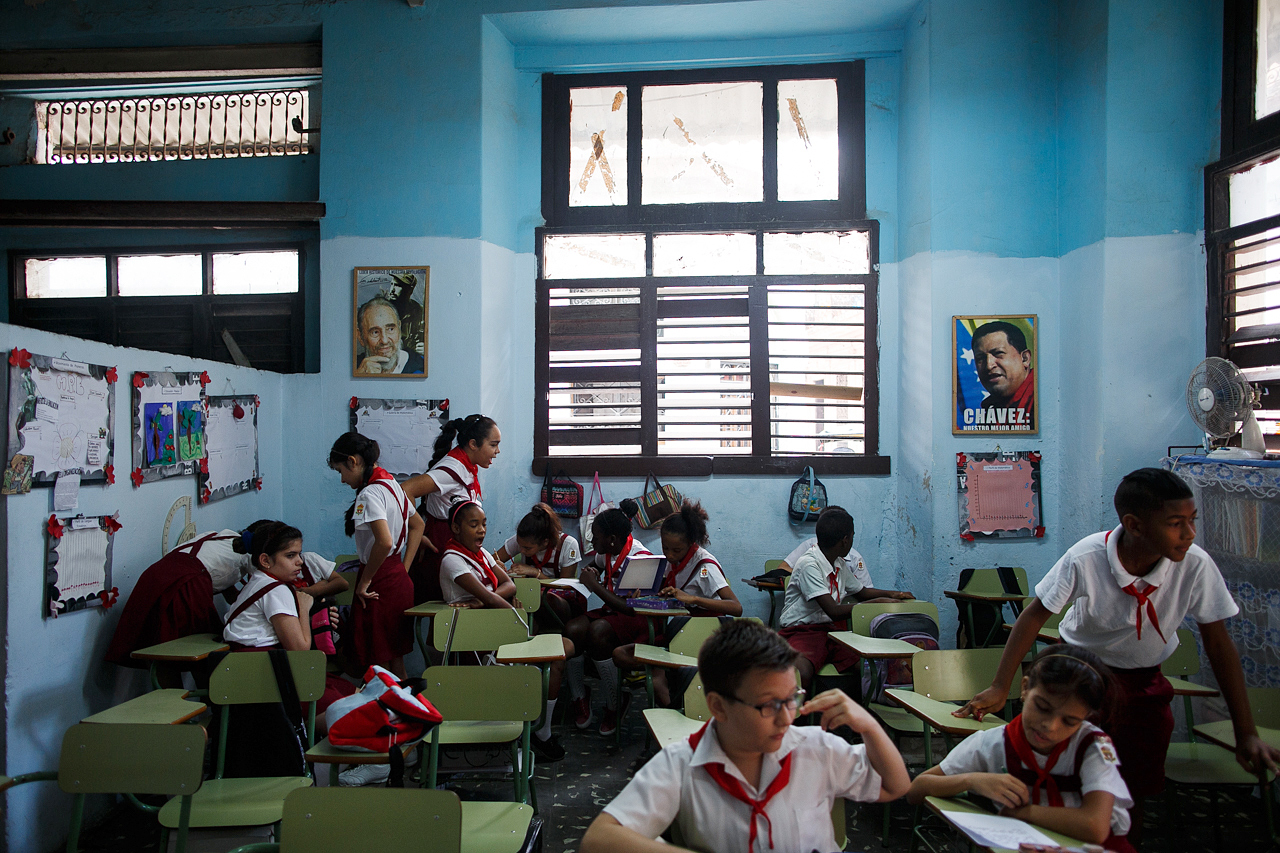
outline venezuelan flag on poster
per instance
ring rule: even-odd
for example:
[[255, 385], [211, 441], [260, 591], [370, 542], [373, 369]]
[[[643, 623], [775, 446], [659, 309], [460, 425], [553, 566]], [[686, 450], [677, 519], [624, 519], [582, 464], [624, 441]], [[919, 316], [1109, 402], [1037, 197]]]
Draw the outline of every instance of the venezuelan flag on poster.
[[961, 318], [955, 318], [955, 334], [957, 377], [956, 409], [954, 424], [964, 424], [964, 409], [978, 409], [987, 393], [978, 379], [972, 351], [972, 333], [974, 321]]

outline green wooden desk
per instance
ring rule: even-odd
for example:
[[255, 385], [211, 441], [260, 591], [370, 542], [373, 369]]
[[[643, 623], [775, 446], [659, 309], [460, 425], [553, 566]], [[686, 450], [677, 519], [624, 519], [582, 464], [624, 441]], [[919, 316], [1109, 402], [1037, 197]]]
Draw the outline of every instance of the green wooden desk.
[[150, 661], [149, 673], [153, 689], [160, 689], [156, 673], [156, 664], [160, 662], [185, 663], [192, 664], [206, 659], [214, 653], [229, 651], [230, 646], [215, 634], [195, 634], [136, 650], [131, 653], [131, 658]]
[[205, 711], [207, 707], [204, 703], [185, 700], [190, 691], [182, 689], [158, 689], [82, 719], [82, 723], [105, 724], [150, 724], [163, 725], [180, 724], [192, 719]]
[[920, 651], [920, 648], [903, 640], [875, 638], [846, 631], [831, 632], [830, 637], [858, 653], [864, 658], [873, 659], [908, 659]]
[[887, 689], [885, 694], [889, 701], [922, 720], [925, 751], [925, 767], [935, 766], [932, 755], [932, 730], [937, 730], [948, 736], [964, 737], [975, 732], [994, 728], [1004, 724], [1004, 720], [992, 715], [982, 721], [978, 721], [971, 718], [959, 718], [952, 715], [960, 706], [936, 700], [912, 691], [899, 689]]
[[[542, 691], [544, 710], [549, 688], [549, 666], [552, 661], [563, 661], [565, 657], [562, 635], [557, 634], [540, 634], [525, 642], [502, 645], [497, 649], [495, 656], [499, 664], [533, 664], [539, 668], [542, 679]], [[534, 725], [535, 731], [542, 727], [545, 710]]]
[[406, 610], [405, 615], [414, 619], [414, 631], [420, 651], [425, 661], [430, 661], [422, 631], [422, 622], [432, 620], [436, 614], [451, 606], [442, 601], [426, 601]]
[[[948, 814], [963, 813], [988, 815], [992, 813], [964, 800], [927, 797], [924, 803], [929, 810], [940, 817], [954, 828], [954, 824], [948, 818]], [[1086, 843], [1084, 842], [1039, 826], [1034, 827], [1060, 846], [1079, 849]], [[1008, 848], [991, 848], [975, 844], [971, 844], [971, 849], [986, 851], [990, 853], [1004, 853]], [[1007, 853], [1017, 853], [1011, 850]]]
[[[1232, 721], [1228, 719], [1194, 726], [1194, 733], [1209, 741], [1234, 752], [1236, 745]], [[1280, 748], [1280, 729], [1257, 726], [1258, 733], [1262, 740], [1273, 747]]]
[[643, 716], [650, 733], [658, 745], [659, 749], [685, 738], [694, 733], [705, 724], [701, 721], [689, 718], [676, 709], [650, 708], [643, 711]]

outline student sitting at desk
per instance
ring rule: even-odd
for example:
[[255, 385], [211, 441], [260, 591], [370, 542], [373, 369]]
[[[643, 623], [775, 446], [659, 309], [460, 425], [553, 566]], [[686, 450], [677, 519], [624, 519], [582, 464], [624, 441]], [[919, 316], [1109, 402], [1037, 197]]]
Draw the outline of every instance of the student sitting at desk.
[[[818, 543], [815, 535], [804, 540], [778, 565], [778, 570], [790, 575], [801, 558]], [[873, 582], [862, 555], [857, 550], [851, 550], [845, 560], [850, 566], [855, 577], [863, 587], [869, 589], [873, 588]], [[905, 591], [882, 590], [880, 597], [864, 600], [870, 602], [887, 602], [903, 600], [914, 600], [913, 594]], [[848, 512], [839, 506], [828, 506], [818, 515], [819, 520], [825, 514], [833, 511]]]
[[[581, 556], [580, 546], [576, 539], [563, 531], [559, 518], [551, 507], [544, 503], [537, 503], [518, 523], [515, 535], [509, 538], [495, 555], [498, 562], [504, 564], [518, 557], [522, 559], [521, 563], [512, 562], [511, 573], [520, 577], [546, 579], [576, 578]], [[587, 612], [586, 598], [577, 590], [565, 588], [547, 588], [543, 590], [543, 607], [538, 609], [535, 616], [543, 630], [554, 631], [574, 617]], [[554, 614], [555, 620], [542, 614]]]
[[[832, 508], [823, 514], [816, 524], [817, 544], [798, 560], [785, 596], [780, 633], [803, 656], [797, 665], [806, 688], [810, 687], [815, 673], [830, 662], [842, 673], [859, 663], [860, 655], [829, 637], [830, 631], [840, 629], [856, 603], [886, 597], [890, 593], [864, 586], [855, 576], [846, 558], [851, 552], [854, 535], [854, 521], [844, 509]], [[910, 597], [910, 593], [893, 593], [893, 595]]]
[[1085, 649], [1069, 645], [1051, 645], [1042, 650], [1028, 667], [1022, 681], [1023, 711], [1009, 724], [973, 734], [959, 743], [941, 763], [915, 778], [908, 794], [909, 803], [918, 804], [927, 796], [950, 797], [969, 791], [990, 799], [1003, 815], [1021, 819], [1078, 839], [1099, 844], [1114, 853], [1133, 853], [1127, 837], [1133, 800], [1119, 770], [1119, 761], [1110, 738], [1087, 718], [1105, 712], [1113, 700], [1114, 675], [1097, 656]]
[[253, 570], [233, 606], [222, 634], [234, 651], [275, 648], [290, 650], [308, 650], [311, 646], [311, 595], [293, 587], [303, 568], [301, 531], [281, 522], [271, 522], [259, 527], [251, 536]]
[[[796, 689], [795, 664], [799, 656], [778, 634], [751, 620], [736, 620], [718, 630], [702, 647], [697, 663], [713, 719], [687, 739], [669, 745], [649, 761], [591, 825], [581, 843], [581, 853], [660, 853], [674, 849], [656, 837], [674, 822], [684, 848], [715, 853], [759, 853], [763, 851], [837, 851], [830, 813], [835, 797], [882, 802], [900, 797], [911, 784], [902, 759], [887, 735], [870, 714], [837, 689], [802, 704], [803, 692]], [[861, 735], [863, 743], [855, 746], [829, 732], [844, 725]], [[821, 714], [821, 726], [792, 727], [797, 714]]]

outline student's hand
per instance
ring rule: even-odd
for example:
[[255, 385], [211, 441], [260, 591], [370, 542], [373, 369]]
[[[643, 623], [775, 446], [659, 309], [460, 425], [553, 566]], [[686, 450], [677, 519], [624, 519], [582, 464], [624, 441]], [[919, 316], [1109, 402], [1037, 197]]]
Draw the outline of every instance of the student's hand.
[[420, 541], [420, 546], [428, 548], [435, 553], [439, 553], [439, 549], [425, 534]]
[[295, 594], [297, 602], [299, 616], [304, 616], [309, 617], [314, 601], [312, 596], [300, 590], [295, 590]]
[[1256, 733], [1247, 736], [1238, 742], [1236, 750], [1236, 757], [1238, 762], [1244, 769], [1253, 774], [1259, 773], [1264, 766], [1272, 772], [1277, 772], [1277, 766], [1280, 762], [1280, 750], [1266, 743]]
[[512, 572], [518, 576], [524, 578], [535, 578], [539, 576], [539, 570], [530, 566], [523, 564], [513, 564], [512, 568]]
[[1007, 810], [1015, 810], [1030, 804], [1030, 792], [1025, 783], [1010, 774], [982, 773], [973, 773], [970, 790], [989, 799], [998, 807], [1002, 809], [1001, 814], [1022, 819], [1020, 815], [1007, 814]]
[[339, 608], [335, 605], [329, 606], [328, 612], [331, 626], [335, 626], [339, 624], [340, 618]]
[[689, 604], [694, 602], [696, 597], [685, 591], [672, 586], [664, 587], [660, 592], [661, 596], [670, 598], [674, 598], [682, 603]]
[[449, 606], [455, 609], [481, 609], [484, 607], [483, 603], [473, 599], [466, 601], [450, 603]]
[[1031, 805], [1025, 805], [1015, 808], [1010, 808], [1006, 807], [999, 810], [999, 815], [1028, 822], [1031, 822]]
[[362, 589], [358, 587], [355, 593], [355, 598], [359, 600], [362, 607], [366, 605], [371, 601], [381, 598], [378, 593], [370, 591], [367, 585]]
[[993, 686], [979, 693], [972, 699], [958, 710], [952, 713], [955, 717], [967, 717], [972, 716], [976, 721], [981, 721], [985, 715], [997, 712], [1002, 709], [1007, 700], [1007, 691], [1003, 691]]
[[580, 571], [579, 579], [587, 589], [593, 592], [597, 592], [602, 588], [599, 579], [599, 572], [595, 567], [585, 566]]
[[820, 725], [823, 730], [832, 731], [842, 726], [847, 726], [855, 732], [862, 733], [879, 725], [866, 709], [859, 705], [838, 688], [823, 692], [797, 709], [797, 715], [816, 713], [821, 714]]
[[510, 602], [512, 608], [518, 610], [522, 610], [525, 608], [517, 597], [513, 597]]
[[891, 594], [892, 598], [899, 601], [914, 600], [914, 595], [908, 591], [896, 591]]

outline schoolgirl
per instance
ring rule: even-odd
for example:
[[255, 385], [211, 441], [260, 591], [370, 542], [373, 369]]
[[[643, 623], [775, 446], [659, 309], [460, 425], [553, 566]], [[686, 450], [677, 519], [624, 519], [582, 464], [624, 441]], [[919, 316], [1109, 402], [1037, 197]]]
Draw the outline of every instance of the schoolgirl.
[[1109, 737], [1088, 719], [1106, 713], [1114, 698], [1114, 676], [1096, 655], [1082, 647], [1063, 644], [1045, 647], [1033, 660], [1022, 679], [1023, 711], [1008, 724], [974, 734], [959, 743], [941, 763], [915, 778], [906, 798], [915, 805], [928, 796], [950, 797], [970, 790], [991, 800], [1003, 815], [1016, 818], [1122, 853], [1134, 851], [1127, 837], [1133, 800], [1121, 775], [1116, 751]]
[[414, 603], [441, 598], [440, 566], [444, 550], [452, 537], [448, 517], [451, 506], [461, 498], [481, 503], [482, 493], [478, 472], [480, 468], [489, 468], [499, 451], [501, 434], [494, 420], [478, 413], [446, 422], [433, 446], [433, 454], [426, 473], [409, 478], [402, 486], [411, 500], [421, 500], [419, 508], [425, 522], [424, 543], [409, 571], [414, 584]]
[[415, 557], [422, 536], [423, 522], [399, 484], [386, 470], [376, 465], [380, 452], [376, 441], [350, 431], [333, 443], [328, 465], [340, 474], [342, 482], [358, 492], [346, 515], [345, 533], [354, 537], [361, 568], [358, 574], [348, 633], [355, 663], [362, 670], [377, 663], [401, 678], [406, 677], [403, 658], [412, 648], [412, 628], [405, 611], [413, 606], [413, 587], [404, 566]]
[[[576, 539], [563, 531], [559, 518], [551, 507], [544, 503], [538, 503], [521, 519], [513, 536], [507, 539], [495, 556], [498, 561], [504, 564], [519, 555], [523, 562], [512, 564], [512, 574], [522, 577], [537, 578], [576, 578], [581, 556], [580, 548]], [[537, 611], [535, 618], [548, 611], [554, 618], [544, 617], [539, 619], [539, 626], [546, 631], [555, 631], [574, 617], [586, 614], [587, 606], [585, 597], [575, 590], [548, 588], [543, 593], [544, 607]]]
[[301, 532], [283, 522], [270, 522], [261, 526], [249, 536], [252, 543], [252, 569], [247, 582], [235, 600], [222, 633], [223, 638], [235, 650], [278, 648], [289, 650], [305, 650], [311, 648], [311, 595], [294, 586], [303, 569]]

